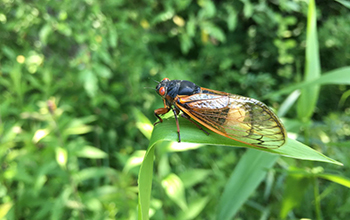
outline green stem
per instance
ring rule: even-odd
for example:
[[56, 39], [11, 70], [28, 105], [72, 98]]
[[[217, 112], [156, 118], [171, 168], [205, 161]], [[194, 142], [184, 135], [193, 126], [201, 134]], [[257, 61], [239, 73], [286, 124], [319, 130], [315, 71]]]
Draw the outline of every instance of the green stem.
[[323, 219], [322, 216], [320, 203], [319, 188], [318, 181], [317, 177], [314, 177], [314, 190], [315, 206], [316, 218], [317, 220], [321, 220]]

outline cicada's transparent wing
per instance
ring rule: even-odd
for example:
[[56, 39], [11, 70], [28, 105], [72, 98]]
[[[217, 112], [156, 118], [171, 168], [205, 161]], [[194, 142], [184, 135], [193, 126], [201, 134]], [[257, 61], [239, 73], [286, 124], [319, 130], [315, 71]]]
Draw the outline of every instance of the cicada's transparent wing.
[[213, 131], [224, 136], [256, 147], [273, 149], [282, 146], [286, 140], [286, 132], [284, 127], [276, 115], [263, 103], [254, 99], [248, 98], [241, 96], [211, 90], [207, 93], [202, 93], [184, 97], [178, 97], [176, 104], [180, 109], [201, 124]]

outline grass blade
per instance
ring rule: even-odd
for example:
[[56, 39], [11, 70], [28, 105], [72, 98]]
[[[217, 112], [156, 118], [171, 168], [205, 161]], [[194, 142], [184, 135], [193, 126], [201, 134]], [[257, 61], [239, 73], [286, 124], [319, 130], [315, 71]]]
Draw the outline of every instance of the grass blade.
[[240, 160], [234, 171], [231, 176], [226, 186], [221, 198], [219, 202], [217, 218], [223, 220], [227, 219], [231, 219], [237, 212], [241, 206], [245, 203], [248, 198], [252, 193], [258, 186], [265, 177], [267, 172], [275, 163], [278, 157], [277, 155], [273, 155], [262, 152], [257, 150], [249, 149]]
[[333, 84], [342, 85], [350, 85], [350, 67], [348, 66], [347, 66], [330, 71], [323, 74], [318, 78], [313, 80], [308, 81], [304, 81], [285, 88], [280, 90], [276, 92], [271, 93], [263, 97], [263, 99], [267, 99], [272, 97], [279, 96], [285, 94], [289, 94], [294, 91], [299, 89], [303, 89], [311, 86], [320, 85], [329, 85]]
[[[307, 24], [306, 55], [304, 79], [305, 81], [309, 81], [320, 78], [320, 69], [321, 69], [320, 65], [318, 43], [317, 33], [316, 16], [316, 9], [314, 0], [309, 1], [308, 11]], [[318, 97], [319, 91], [319, 86], [316, 85], [305, 88], [302, 88], [301, 95], [298, 101], [297, 108], [298, 118], [305, 122], [309, 120], [313, 113], [315, 108]]]

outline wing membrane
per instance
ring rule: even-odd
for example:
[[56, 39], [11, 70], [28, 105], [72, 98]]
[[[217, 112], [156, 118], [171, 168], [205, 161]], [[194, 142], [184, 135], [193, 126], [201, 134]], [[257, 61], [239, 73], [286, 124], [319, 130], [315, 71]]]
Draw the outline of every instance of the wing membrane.
[[277, 148], [281, 146], [285, 143], [286, 136], [286, 132], [282, 124], [276, 115], [263, 103], [254, 99], [232, 94], [208, 90], [208, 93], [201, 93], [183, 97], [178, 97], [176, 104], [181, 110], [200, 123], [209, 129], [226, 137], [254, 146], [264, 148]]

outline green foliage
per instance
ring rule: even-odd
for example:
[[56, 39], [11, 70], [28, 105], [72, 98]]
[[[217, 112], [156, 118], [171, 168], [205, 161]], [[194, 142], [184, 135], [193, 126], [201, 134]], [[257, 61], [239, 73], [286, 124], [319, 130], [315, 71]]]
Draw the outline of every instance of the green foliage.
[[[349, 110], [348, 61], [350, 56], [349, 27], [349, 10], [346, 1], [334, 1], [316, 2], [318, 46], [321, 69], [321, 76], [304, 81], [306, 42], [308, 4], [302, 1], [215, 1], [203, 0], [135, 1], [115, 0], [40, 1], [6, 0], [0, 2], [0, 158], [1, 167], [0, 184], [0, 219], [135, 219], [138, 215], [137, 189], [138, 171], [148, 145], [154, 119], [153, 110], [163, 105], [153, 90], [145, 89], [155, 85], [153, 81], [168, 77], [172, 79], [187, 79], [205, 87], [256, 98], [279, 110], [284, 102], [284, 121], [289, 132], [316, 150], [344, 164], [343, 168], [323, 163], [296, 160], [284, 157], [278, 159], [275, 167], [271, 167], [247, 202], [241, 200], [235, 218], [247, 219], [270, 218], [307, 218], [344, 219], [350, 212], [348, 181], [344, 176], [350, 176], [348, 155], [350, 114]], [[186, 144], [158, 143], [155, 151], [154, 176], [151, 168], [148, 184], [154, 183], [149, 205], [153, 219], [189, 219], [200, 218], [215, 219], [219, 201], [233, 169], [246, 157], [243, 149]], [[284, 95], [309, 86], [320, 86], [318, 100], [308, 107], [308, 101], [295, 103], [299, 95], [292, 96], [287, 104]], [[309, 187], [291, 199], [289, 193], [297, 190], [291, 182], [305, 179]], [[308, 109], [308, 116], [303, 122], [296, 118], [297, 112], [302, 119], [301, 109]], [[300, 170], [300, 178], [295, 176], [294, 170]], [[169, 135], [174, 131], [169, 121]]]

